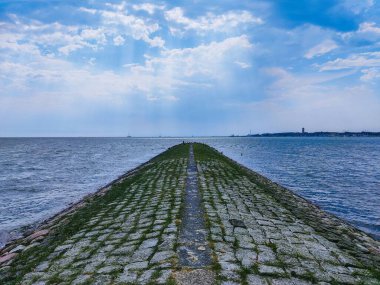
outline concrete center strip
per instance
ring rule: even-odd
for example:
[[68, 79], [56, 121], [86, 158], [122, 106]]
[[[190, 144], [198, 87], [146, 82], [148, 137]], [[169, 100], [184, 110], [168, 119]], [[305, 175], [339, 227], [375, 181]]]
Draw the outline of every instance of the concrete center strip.
[[205, 225], [204, 214], [201, 204], [201, 199], [198, 188], [198, 174], [193, 151], [193, 146], [191, 144], [187, 172], [186, 189], [184, 203], [185, 202], [182, 219], [182, 226], [180, 232], [179, 244], [180, 244], [178, 251], [179, 257], [179, 262], [182, 267], [200, 268], [208, 266], [212, 263], [210, 252], [210, 249], [207, 242], [207, 233]]

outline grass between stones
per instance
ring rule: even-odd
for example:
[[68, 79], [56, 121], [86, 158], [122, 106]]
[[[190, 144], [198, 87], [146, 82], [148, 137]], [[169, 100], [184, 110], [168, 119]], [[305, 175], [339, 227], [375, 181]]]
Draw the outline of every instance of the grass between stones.
[[[117, 206], [118, 202], [126, 200], [132, 202], [136, 199], [137, 192], [131, 191], [131, 187], [135, 187], [139, 184], [153, 179], [148, 192], [158, 188], [156, 177], [153, 172], [160, 171], [160, 165], [167, 161], [176, 161], [186, 159], [188, 154], [189, 146], [185, 144], [176, 146], [154, 158], [140, 170], [134, 174], [125, 178], [122, 182], [114, 184], [103, 196], [91, 196], [84, 199], [85, 206], [78, 209], [72, 213], [64, 216], [54, 227], [46, 238], [40, 244], [29, 249], [19, 254], [8, 268], [3, 269], [0, 273], [0, 284], [20, 284], [24, 274], [33, 272], [37, 266], [47, 259], [54, 264], [54, 261], [61, 261], [62, 254], [53, 252], [59, 246], [69, 241], [80, 241], [83, 228], [92, 225], [95, 232], [98, 225], [101, 229], [101, 219], [94, 218], [100, 215], [107, 216], [107, 212], [114, 211]], [[86, 247], [82, 248], [82, 252], [77, 255], [88, 253], [88, 257], [94, 254], [97, 248], [106, 246], [104, 241], [99, 241], [100, 235], [95, 234], [91, 238], [91, 243]], [[161, 191], [161, 197], [154, 197], [154, 194], [142, 204], [136, 204], [130, 208], [130, 212], [134, 212], [139, 207], [141, 211], [138, 211], [139, 215], [144, 212], [144, 208], [148, 206], [152, 198], [160, 200], [165, 195], [165, 191]], [[49, 277], [48, 284], [55, 284], [70, 281], [70, 277], [66, 278], [62, 278], [59, 274], [54, 274]], [[174, 168], [168, 169], [165, 174], [175, 181], [182, 179], [183, 174], [178, 171]], [[141, 238], [132, 246], [136, 247], [143, 242], [146, 237], [153, 231], [153, 224], [149, 224]], [[127, 236], [136, 231], [139, 216], [137, 215], [129, 226]], [[169, 211], [174, 209], [176, 198], [173, 190], [169, 203]], [[107, 223], [112, 227], [112, 218], [117, 219], [123, 208], [119, 208]], [[173, 222], [172, 218], [169, 214], [166, 219], [163, 229]], [[150, 210], [154, 213], [158, 211], [160, 202], [158, 202], [156, 207]], [[81, 258], [76, 258], [70, 262], [74, 264], [81, 261]], [[38, 280], [38, 274], [29, 280]], [[116, 270], [113, 275], [119, 274], [121, 270]], [[122, 243], [127, 239], [121, 239], [118, 243]], [[77, 239], [73, 239], [74, 235], [78, 235]], [[174, 219], [179, 218], [178, 212]], [[173, 189], [180, 185], [173, 185]], [[158, 242], [163, 242], [159, 238]], [[75, 268], [71, 269], [74, 273]], [[152, 219], [155, 220], [155, 214]], [[116, 243], [116, 247], [120, 244]]]
[[[323, 281], [332, 284], [380, 284], [380, 256], [370, 251], [363, 254], [359, 247], [370, 247], [372, 241], [364, 234], [352, 228], [331, 215], [325, 213], [288, 190], [241, 166], [206, 145], [194, 144], [195, 159], [199, 170], [198, 181], [206, 227], [208, 232], [207, 240], [212, 252], [212, 264], [209, 269], [215, 271], [218, 284], [226, 281], [235, 284], [290, 284], [316, 284]], [[189, 144], [176, 146], [156, 157], [134, 174], [115, 184], [102, 196], [92, 196], [85, 199], [83, 207], [63, 217], [53, 227], [48, 236], [37, 245], [19, 254], [9, 267], [0, 271], [0, 284], [20, 284], [28, 274], [30, 283], [41, 280], [41, 273], [47, 274], [47, 284], [70, 284], [76, 282], [83, 284], [154, 284], [166, 274], [161, 284], [175, 284], [169, 273], [178, 268], [178, 257], [172, 256], [159, 263], [149, 262], [156, 254], [166, 251], [177, 252], [179, 232], [184, 204], [184, 192]], [[246, 228], [236, 227], [230, 223], [230, 218], [243, 221]], [[136, 251], [146, 255], [136, 264], [133, 258]], [[126, 273], [125, 265], [131, 264], [142, 266]], [[151, 242], [147, 250], [143, 248], [147, 241]], [[128, 278], [121, 282], [120, 276]], [[49, 265], [49, 272], [43, 269]], [[108, 272], [100, 275], [103, 269]], [[349, 242], [346, 237], [353, 238]], [[84, 246], [72, 247], [80, 244]]]
[[[266, 284], [276, 283], [276, 280], [304, 280], [305, 284], [312, 284], [320, 282], [333, 282], [337, 284], [378, 284], [380, 255], [373, 253], [378, 248], [378, 243], [372, 240], [368, 236], [335, 217], [326, 213], [297, 195], [229, 159], [211, 147], [201, 144], [194, 144], [195, 160], [200, 170], [199, 188], [201, 192], [205, 211], [206, 225], [210, 232], [208, 239], [213, 253], [215, 263], [213, 266], [218, 273], [218, 280], [242, 284], [247, 284], [253, 280]], [[249, 236], [245, 231], [232, 232], [228, 222], [230, 218], [243, 220], [249, 226]], [[358, 249], [357, 245], [374, 249], [364, 254]], [[242, 258], [236, 255], [237, 250], [251, 252]], [[339, 238], [341, 234], [352, 239], [351, 243], [346, 239], [343, 244]], [[272, 255], [260, 251], [262, 248], [270, 250]], [[257, 259], [252, 261], [250, 256], [254, 256], [256, 251]], [[254, 280], [252, 275], [259, 276]], [[360, 271], [354, 274], [356, 268]]]

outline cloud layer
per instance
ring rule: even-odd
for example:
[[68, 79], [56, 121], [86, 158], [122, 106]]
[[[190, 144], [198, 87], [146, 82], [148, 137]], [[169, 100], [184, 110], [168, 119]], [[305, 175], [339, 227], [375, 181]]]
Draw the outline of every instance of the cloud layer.
[[[191, 6], [162, 2], [118, 2], [84, 1], [77, 5], [52, 2], [41, 5], [4, 4], [0, 20], [0, 136], [29, 135], [123, 135], [127, 132], [136, 135], [206, 135], [256, 132], [291, 131], [305, 127], [309, 130], [380, 130], [380, 52], [380, 37], [379, 4], [374, 1], [363, 1], [359, 4], [354, 1], [345, 0], [305, 7], [302, 3], [285, 5], [280, 1], [253, 3], [249, 1], [216, 6], [202, 1]], [[297, 14], [297, 10], [305, 12], [301, 15]]]

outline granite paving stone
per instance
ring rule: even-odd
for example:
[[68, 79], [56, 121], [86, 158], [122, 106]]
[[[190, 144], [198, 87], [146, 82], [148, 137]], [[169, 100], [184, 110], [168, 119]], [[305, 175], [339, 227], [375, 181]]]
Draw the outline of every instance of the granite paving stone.
[[[281, 186], [239, 165], [208, 146], [194, 143], [175, 146], [93, 194], [56, 217], [27, 237], [18, 241], [5, 252], [0, 252], [0, 284], [165, 284], [282, 285], [307, 285], [311, 284], [328, 285], [369, 284], [380, 285], [380, 243], [337, 218], [323, 211]], [[191, 262], [181, 263], [180, 253], [185, 252]], [[206, 253], [206, 262], [197, 262]]]
[[[50, 258], [43, 259], [28, 270], [38, 270], [38, 273], [27, 274], [19, 281], [23, 284], [32, 284], [40, 281], [57, 284], [66, 282], [75, 284], [99, 282], [98, 284], [135, 282], [137, 280], [143, 284], [153, 282], [160, 272], [160, 283], [165, 283], [170, 277], [172, 271], [164, 270], [155, 274], [161, 264], [167, 261], [166, 268], [171, 268], [178, 257], [174, 252], [179, 230], [176, 221], [180, 215], [181, 198], [184, 191], [188, 157], [188, 150], [181, 155], [171, 159], [158, 160], [155, 166], [143, 170], [143, 175], [127, 180], [123, 187], [121, 194], [108, 202], [103, 203], [101, 211], [94, 211], [88, 218], [82, 217], [80, 230], [70, 233], [58, 242], [54, 243], [47, 249], [41, 248], [41, 252], [48, 249]], [[48, 232], [44, 231], [44, 235]]]
[[[303, 201], [286, 189], [278, 190], [275, 196], [262, 186], [263, 182], [272, 186], [271, 182], [238, 166], [234, 162], [223, 159], [215, 150], [211, 151], [202, 145], [195, 145], [195, 156], [197, 160], [200, 185], [206, 216], [209, 221], [210, 238], [219, 267], [219, 274], [222, 284], [233, 284], [238, 281], [237, 272], [245, 272], [240, 282], [246, 284], [308, 284], [328, 282], [337, 282], [333, 284], [355, 284], [351, 282], [366, 284], [370, 280], [376, 280], [375, 276], [366, 280], [362, 274], [361, 281], [358, 273], [354, 274], [348, 268], [349, 263], [355, 264], [355, 268], [362, 269], [366, 267], [360, 260], [339, 246], [335, 242], [328, 239], [328, 234], [321, 234], [320, 228], [314, 228], [313, 216], [310, 225], [308, 219], [302, 216], [296, 215], [284, 204], [292, 201], [304, 205]], [[375, 250], [380, 248], [378, 242], [370, 241]], [[281, 197], [282, 193], [287, 195], [286, 200], [282, 203]], [[321, 215], [326, 214], [316, 210], [316, 214]], [[335, 218], [325, 218], [328, 223]], [[310, 203], [307, 208], [314, 208]], [[231, 248], [225, 245], [232, 243]]]

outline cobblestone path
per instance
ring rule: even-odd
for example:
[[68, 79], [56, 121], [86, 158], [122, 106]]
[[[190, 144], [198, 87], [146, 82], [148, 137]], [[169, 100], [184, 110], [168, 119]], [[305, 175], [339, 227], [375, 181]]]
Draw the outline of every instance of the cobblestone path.
[[175, 274], [175, 280], [181, 285], [193, 284], [202, 285], [211, 285], [215, 284], [215, 273], [206, 268], [212, 264], [209, 246], [207, 240], [208, 231], [206, 230], [204, 216], [204, 212], [198, 187], [198, 172], [194, 157], [193, 146], [191, 143], [190, 149], [187, 173], [186, 187], [184, 197], [184, 209], [182, 213], [182, 220], [180, 230], [178, 253], [179, 257], [179, 264], [184, 270], [180, 271]]
[[[223, 285], [244, 284], [260, 285], [264, 284], [278, 285], [283, 284], [296, 285], [317, 283], [321, 284], [380, 284], [380, 279], [376, 279], [363, 263], [324, 237], [282, 205], [256, 180], [231, 161], [205, 146], [197, 145], [195, 149], [196, 159], [198, 164], [200, 184], [207, 216], [210, 234], [209, 239], [214, 251], [219, 279]], [[379, 249], [380, 243], [372, 242]]]
[[184, 145], [158, 159], [137, 174], [114, 186], [104, 197], [96, 198], [87, 207], [78, 210], [76, 214], [70, 218], [72, 221], [57, 228], [52, 235], [41, 242], [35, 241], [31, 243], [32, 248], [25, 250], [12, 264], [1, 271], [0, 284], [8, 283], [13, 284], [152, 284], [170, 284], [171, 275], [178, 262], [176, 250], [179, 227], [180, 210], [186, 176], [188, 149], [188, 145]]
[[198, 178], [197, 167], [195, 163], [193, 151], [193, 147], [191, 144], [190, 148], [189, 163], [188, 165], [186, 187], [184, 202], [184, 208], [180, 233], [179, 246], [179, 265], [194, 268], [202, 268], [211, 265], [211, 260], [209, 247], [207, 241], [207, 233], [205, 225], [203, 208], [201, 204], [201, 198], [198, 189]]
[[[37, 231], [10, 245], [0, 252], [0, 284], [157, 284], [178, 285], [197, 284], [247, 285], [346, 284], [380, 284], [380, 244], [366, 235], [259, 175], [242, 167], [205, 145], [194, 144], [194, 151], [190, 150], [190, 144], [182, 144], [170, 149], [143, 166], [92, 196], [85, 199], [66, 212], [40, 227]], [[181, 261], [181, 246], [196, 245], [194, 264]], [[197, 216], [200, 220], [192, 220]]]

